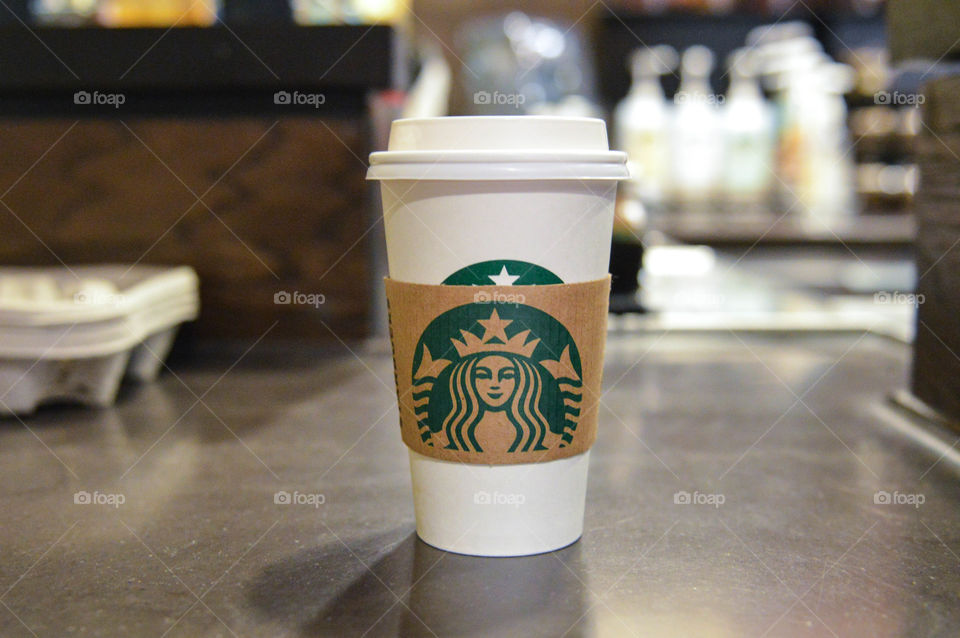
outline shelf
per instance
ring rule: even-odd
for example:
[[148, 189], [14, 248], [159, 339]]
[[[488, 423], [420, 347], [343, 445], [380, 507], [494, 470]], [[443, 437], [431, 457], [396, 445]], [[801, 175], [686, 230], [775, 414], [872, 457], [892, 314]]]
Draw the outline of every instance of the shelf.
[[685, 243], [718, 246], [747, 245], [817, 245], [824, 246], [845, 244], [862, 246], [899, 247], [911, 245], [914, 241], [915, 225], [913, 217], [907, 214], [857, 215], [850, 218], [827, 223], [793, 214], [779, 218], [776, 214], [741, 215], [717, 213], [682, 213], [665, 215], [654, 220], [651, 224], [652, 229], [660, 231], [674, 239]]
[[76, 91], [125, 93], [124, 113], [152, 110], [169, 113], [180, 109], [270, 111], [275, 91], [323, 92], [327, 97], [322, 108], [284, 109], [285, 114], [298, 110], [307, 113], [361, 105], [367, 90], [390, 87], [393, 81], [395, 32], [388, 26], [311, 26], [273, 25], [256, 27], [158, 28], [105, 29], [96, 27], [27, 29], [17, 25], [0, 27], [0, 108], [5, 113], [41, 114], [112, 115], [119, 109], [89, 107], [75, 110], [72, 97]]

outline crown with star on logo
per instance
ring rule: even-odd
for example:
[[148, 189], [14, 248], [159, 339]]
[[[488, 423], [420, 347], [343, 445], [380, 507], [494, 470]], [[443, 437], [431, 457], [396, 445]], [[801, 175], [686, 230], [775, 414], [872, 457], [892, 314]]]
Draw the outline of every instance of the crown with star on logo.
[[531, 330], [524, 330], [508, 338], [504, 330], [513, 321], [500, 318], [496, 309], [494, 308], [489, 319], [481, 319], [477, 321], [484, 327], [484, 333], [481, 338], [471, 332], [461, 329], [462, 341], [455, 338], [450, 339], [460, 357], [482, 352], [505, 352], [531, 357], [540, 341], [539, 337], [527, 341]]
[[[512, 353], [531, 359], [541, 340], [537, 338], [528, 341], [530, 330], [522, 331], [508, 338], [504, 329], [514, 320], [501, 319], [495, 308], [488, 319], [477, 320], [484, 328], [484, 333], [481, 337], [461, 328], [462, 341], [451, 337], [451, 342], [461, 358], [471, 354], [484, 353]], [[544, 359], [539, 362], [555, 379], [581, 380], [580, 374], [576, 370], [572, 360], [570, 346], [566, 345], [557, 359]], [[445, 358], [435, 359], [424, 343], [420, 365], [414, 375], [417, 384], [436, 377], [453, 362]]]

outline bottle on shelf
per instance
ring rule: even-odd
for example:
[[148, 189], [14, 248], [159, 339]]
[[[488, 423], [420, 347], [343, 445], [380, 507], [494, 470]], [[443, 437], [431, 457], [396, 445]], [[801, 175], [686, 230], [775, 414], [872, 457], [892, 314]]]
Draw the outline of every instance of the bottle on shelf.
[[629, 93], [616, 107], [614, 115], [615, 146], [627, 153], [635, 183], [637, 194], [645, 204], [655, 206], [661, 204], [668, 188], [669, 166], [669, 129], [670, 107], [664, 95], [660, 80], [661, 75], [675, 70], [678, 61], [676, 50], [666, 44], [649, 48], [637, 49], [630, 57], [629, 65], [632, 81]]
[[96, 0], [30, 0], [29, 10], [36, 22], [43, 25], [60, 26], [81, 26], [92, 22], [96, 12], [97, 6]]
[[697, 209], [709, 207], [714, 203], [718, 189], [723, 145], [717, 106], [718, 99], [712, 92], [709, 81], [709, 77], [714, 65], [714, 56], [711, 50], [701, 45], [695, 45], [685, 50], [681, 59], [681, 86], [675, 97], [671, 127], [671, 187], [673, 203], [678, 207], [686, 209]]
[[775, 116], [772, 106], [765, 99], [758, 82], [754, 57], [750, 49], [742, 48], [734, 51], [728, 58], [728, 72], [731, 79], [721, 114], [724, 145], [721, 182], [725, 205], [732, 211], [761, 210], [768, 206], [774, 180], [776, 131]]
[[407, 5], [399, 0], [290, 0], [294, 19], [298, 24], [313, 25], [336, 24], [394, 24], [400, 21]]
[[801, 214], [826, 222], [856, 213], [854, 169], [847, 124], [847, 109], [843, 95], [853, 87], [853, 73], [847, 65], [835, 63], [822, 52], [800, 60], [781, 77], [782, 126], [780, 148], [780, 167], [783, 204]]
[[97, 4], [97, 20], [101, 25], [109, 27], [133, 27], [208, 26], [216, 23], [220, 4], [217, 0], [100, 0]]

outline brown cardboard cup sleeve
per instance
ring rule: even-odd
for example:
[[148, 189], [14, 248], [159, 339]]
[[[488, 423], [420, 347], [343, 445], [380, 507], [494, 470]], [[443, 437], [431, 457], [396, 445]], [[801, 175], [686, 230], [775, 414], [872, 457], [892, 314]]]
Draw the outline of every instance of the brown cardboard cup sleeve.
[[386, 279], [386, 286], [402, 438], [406, 445], [420, 454], [444, 460], [493, 465], [542, 462], [574, 456], [588, 450], [596, 439], [610, 283], [610, 276], [591, 282], [530, 286], [460, 286], [415, 284]]

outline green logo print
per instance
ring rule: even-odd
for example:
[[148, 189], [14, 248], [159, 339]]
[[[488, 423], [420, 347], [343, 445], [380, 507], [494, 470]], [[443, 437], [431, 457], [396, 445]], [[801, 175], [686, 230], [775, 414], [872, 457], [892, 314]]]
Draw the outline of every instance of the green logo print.
[[454, 308], [435, 318], [420, 337], [414, 355], [412, 375], [414, 407], [422, 439], [427, 445], [467, 452], [533, 452], [571, 444], [580, 416], [583, 383], [580, 355], [568, 330], [549, 314], [528, 305], [471, 303]]
[[476, 263], [459, 270], [448, 277], [441, 283], [445, 285], [518, 285], [539, 285], [560, 284], [564, 282], [556, 275], [543, 267], [527, 262], [512, 260], [493, 260]]

